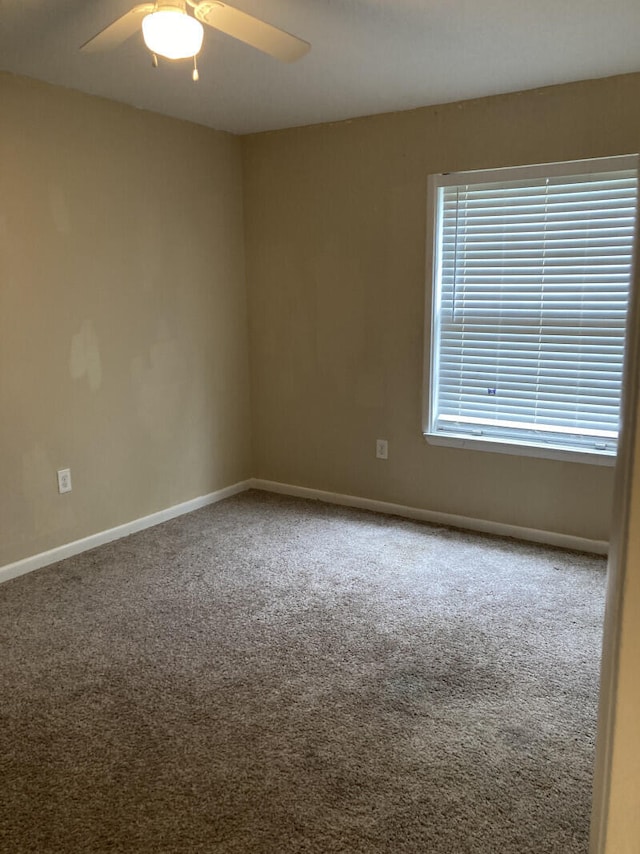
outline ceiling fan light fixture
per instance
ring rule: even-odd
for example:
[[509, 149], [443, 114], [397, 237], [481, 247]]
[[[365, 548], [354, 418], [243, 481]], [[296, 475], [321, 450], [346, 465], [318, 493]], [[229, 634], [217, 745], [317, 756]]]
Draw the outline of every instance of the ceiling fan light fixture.
[[172, 60], [192, 57], [197, 55], [201, 49], [203, 38], [203, 27], [200, 22], [183, 11], [171, 8], [158, 10], [145, 16], [142, 22], [143, 35], [146, 46], [153, 53]]

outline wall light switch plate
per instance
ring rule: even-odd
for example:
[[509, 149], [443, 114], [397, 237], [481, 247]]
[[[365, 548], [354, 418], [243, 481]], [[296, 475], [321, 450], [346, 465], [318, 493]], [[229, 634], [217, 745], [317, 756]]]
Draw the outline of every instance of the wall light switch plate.
[[58, 470], [57, 474], [58, 484], [58, 489], [60, 494], [70, 492], [72, 491], [71, 473], [69, 468], [61, 470]]
[[388, 441], [384, 439], [376, 439], [376, 458], [385, 460], [388, 459]]

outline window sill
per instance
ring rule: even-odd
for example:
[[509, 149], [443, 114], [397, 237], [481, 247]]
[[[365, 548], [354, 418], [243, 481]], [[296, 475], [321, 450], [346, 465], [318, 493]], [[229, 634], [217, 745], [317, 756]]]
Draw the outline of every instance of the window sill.
[[462, 436], [449, 435], [441, 433], [422, 433], [427, 442], [434, 445], [461, 448], [468, 450], [486, 451], [495, 453], [542, 458], [570, 462], [583, 463], [611, 467], [615, 465], [616, 456], [595, 451], [578, 451], [551, 445], [545, 446], [531, 445], [493, 439], [481, 438], [466, 435]]

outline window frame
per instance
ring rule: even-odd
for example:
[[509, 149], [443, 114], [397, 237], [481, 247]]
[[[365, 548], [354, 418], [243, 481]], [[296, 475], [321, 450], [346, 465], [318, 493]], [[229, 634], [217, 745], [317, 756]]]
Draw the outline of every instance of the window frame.
[[[510, 438], [483, 437], [449, 434], [434, 430], [436, 392], [440, 358], [438, 343], [440, 328], [439, 306], [440, 302], [440, 254], [438, 248], [440, 215], [439, 204], [439, 188], [466, 183], [485, 183], [546, 177], [578, 175], [594, 171], [603, 172], [625, 169], [639, 169], [639, 157], [636, 153], [569, 161], [561, 161], [532, 165], [470, 170], [429, 175], [427, 185], [426, 272], [422, 406], [422, 431], [424, 439], [430, 444], [498, 453], [609, 466], [615, 465], [618, 453], [605, 453], [584, 448], [578, 449], [550, 444], [531, 444]], [[640, 224], [640, 212], [637, 207], [630, 283], [633, 288], [633, 268], [637, 262]], [[627, 325], [625, 342], [629, 334]]]

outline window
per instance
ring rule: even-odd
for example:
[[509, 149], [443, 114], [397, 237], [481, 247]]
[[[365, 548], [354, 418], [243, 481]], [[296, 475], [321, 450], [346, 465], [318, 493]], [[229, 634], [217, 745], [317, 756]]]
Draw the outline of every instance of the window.
[[431, 442], [515, 453], [612, 463], [616, 453], [627, 311], [630, 290], [637, 197], [637, 160], [636, 156], [430, 176], [429, 235], [433, 289], [431, 342], [426, 375], [424, 436]]

